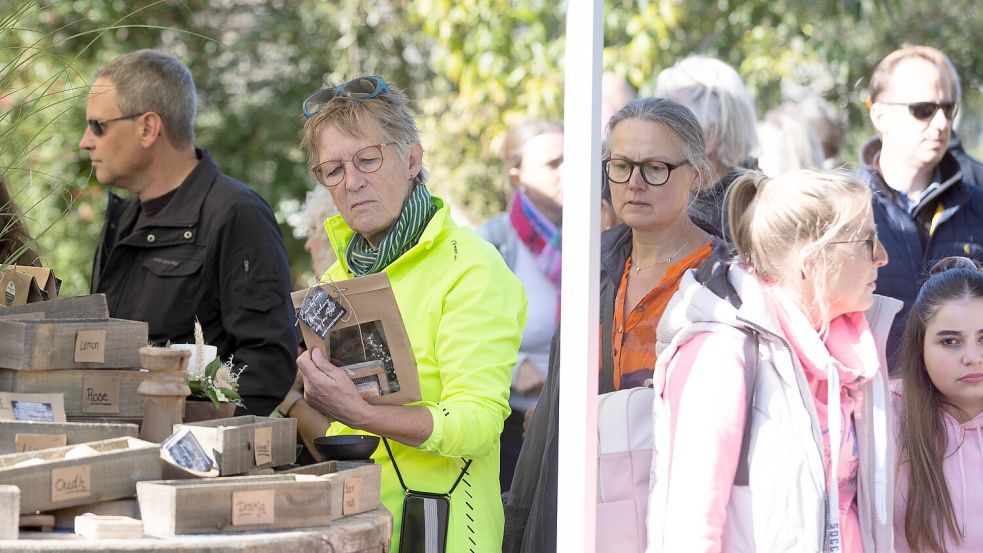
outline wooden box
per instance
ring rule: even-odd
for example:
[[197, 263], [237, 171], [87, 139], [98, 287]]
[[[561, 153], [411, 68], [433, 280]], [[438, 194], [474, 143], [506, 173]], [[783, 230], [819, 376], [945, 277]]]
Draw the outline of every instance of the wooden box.
[[140, 368], [139, 348], [145, 346], [148, 340], [148, 324], [143, 322], [114, 319], [57, 319], [23, 320], [0, 320], [0, 368], [26, 370]]
[[81, 296], [56, 299], [13, 307], [0, 308], [0, 319], [25, 319], [29, 320], [48, 319], [105, 319], [110, 318], [105, 294], [92, 294]]
[[58, 447], [122, 437], [137, 437], [139, 426], [132, 424], [79, 423], [64, 423], [21, 421], [0, 421], [0, 455], [42, 449], [50, 444], [54, 447]]
[[0, 540], [18, 539], [19, 533], [20, 511], [20, 498], [21, 492], [16, 486], [8, 485], [0, 485]]
[[187, 534], [296, 528], [327, 525], [342, 514], [331, 507], [335, 481], [308, 475], [276, 475], [221, 478], [200, 480], [173, 480], [137, 483], [139, 505], [146, 535], [160, 537]]
[[296, 419], [286, 418], [271, 418], [248, 415], [179, 425], [174, 425], [175, 432], [182, 427], [188, 427], [196, 439], [215, 462], [221, 477], [242, 474], [256, 469], [291, 464], [296, 458]]
[[376, 509], [381, 504], [381, 465], [365, 462], [337, 461], [333, 460], [290, 469], [277, 474], [300, 474], [313, 475], [338, 482], [333, 490], [332, 503], [332, 509], [341, 512], [344, 517]]
[[25, 393], [63, 393], [65, 414], [69, 420], [107, 418], [141, 419], [143, 415], [143, 398], [136, 389], [149, 373], [141, 370], [119, 370], [82, 369], [25, 371], [9, 369], [0, 369], [0, 390]]
[[[76, 446], [71, 446], [0, 456], [0, 484], [17, 485], [21, 490], [20, 513], [26, 514], [134, 496], [138, 481], [160, 479], [160, 456], [159, 445], [132, 438], [116, 438], [84, 444], [98, 452], [94, 455], [77, 458], [66, 458], [66, 454]], [[15, 466], [19, 463], [36, 459], [44, 460], [40, 464]]]

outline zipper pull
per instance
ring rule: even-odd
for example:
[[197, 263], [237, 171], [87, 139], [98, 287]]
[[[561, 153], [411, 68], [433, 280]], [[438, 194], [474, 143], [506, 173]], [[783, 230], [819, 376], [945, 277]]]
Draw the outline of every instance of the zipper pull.
[[244, 261], [244, 269], [245, 273], [248, 273], [249, 271], [249, 261], [250, 260], [246, 259]]

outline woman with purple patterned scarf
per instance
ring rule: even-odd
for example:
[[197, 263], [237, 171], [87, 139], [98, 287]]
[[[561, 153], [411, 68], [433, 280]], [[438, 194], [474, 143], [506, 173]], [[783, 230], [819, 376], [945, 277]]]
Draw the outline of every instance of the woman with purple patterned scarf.
[[559, 123], [544, 121], [531, 121], [508, 130], [503, 147], [503, 155], [509, 183], [514, 191], [508, 210], [485, 223], [477, 231], [499, 249], [509, 267], [526, 288], [528, 303], [528, 314], [517, 363], [514, 369], [510, 400], [512, 413], [506, 421], [501, 440], [501, 468], [500, 477], [503, 491], [509, 488], [523, 437], [523, 420], [526, 412], [534, 406], [545, 379], [548, 367], [550, 343], [559, 319], [560, 302], [562, 193], [563, 129]]

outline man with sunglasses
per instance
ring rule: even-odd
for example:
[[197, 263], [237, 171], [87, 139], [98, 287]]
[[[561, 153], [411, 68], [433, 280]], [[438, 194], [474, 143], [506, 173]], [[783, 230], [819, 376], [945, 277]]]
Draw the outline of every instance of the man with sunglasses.
[[895, 320], [887, 345], [889, 368], [893, 368], [907, 312], [931, 266], [939, 259], [954, 255], [983, 257], [983, 190], [966, 182], [958, 161], [948, 150], [952, 134], [953, 120], [958, 110], [958, 79], [953, 65], [941, 51], [927, 46], [905, 46], [888, 55], [876, 66], [870, 81], [870, 116], [878, 135], [861, 149], [862, 172], [874, 192], [873, 209], [879, 237], [888, 253], [889, 263], [879, 271], [878, 293], [902, 300], [906, 306]]
[[247, 186], [223, 174], [207, 152], [195, 148], [193, 123], [197, 105], [194, 81], [188, 68], [172, 55], [153, 50], [139, 50], [114, 59], [98, 69], [86, 105], [87, 125], [79, 146], [88, 152], [96, 178], [102, 183], [128, 192], [125, 200], [110, 191], [104, 226], [93, 264], [91, 292], [106, 294], [111, 317], [147, 321], [150, 339], [154, 344], [193, 342], [194, 322], [201, 322], [206, 343], [216, 346], [222, 360], [233, 358], [236, 368], [244, 368], [239, 379], [239, 392], [246, 406], [237, 412], [267, 416], [289, 390], [296, 374], [296, 338], [294, 333], [288, 260], [280, 231], [269, 205]]

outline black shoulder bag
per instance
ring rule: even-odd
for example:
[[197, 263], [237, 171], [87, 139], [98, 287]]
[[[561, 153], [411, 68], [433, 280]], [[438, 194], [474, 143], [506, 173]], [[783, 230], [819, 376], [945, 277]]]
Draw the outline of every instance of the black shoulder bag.
[[400, 526], [401, 530], [399, 553], [445, 553], [451, 496], [472, 463], [471, 459], [467, 460], [460, 474], [450, 489], [444, 494], [411, 490], [406, 486], [387, 440], [384, 436], [383, 441], [405, 495]]

